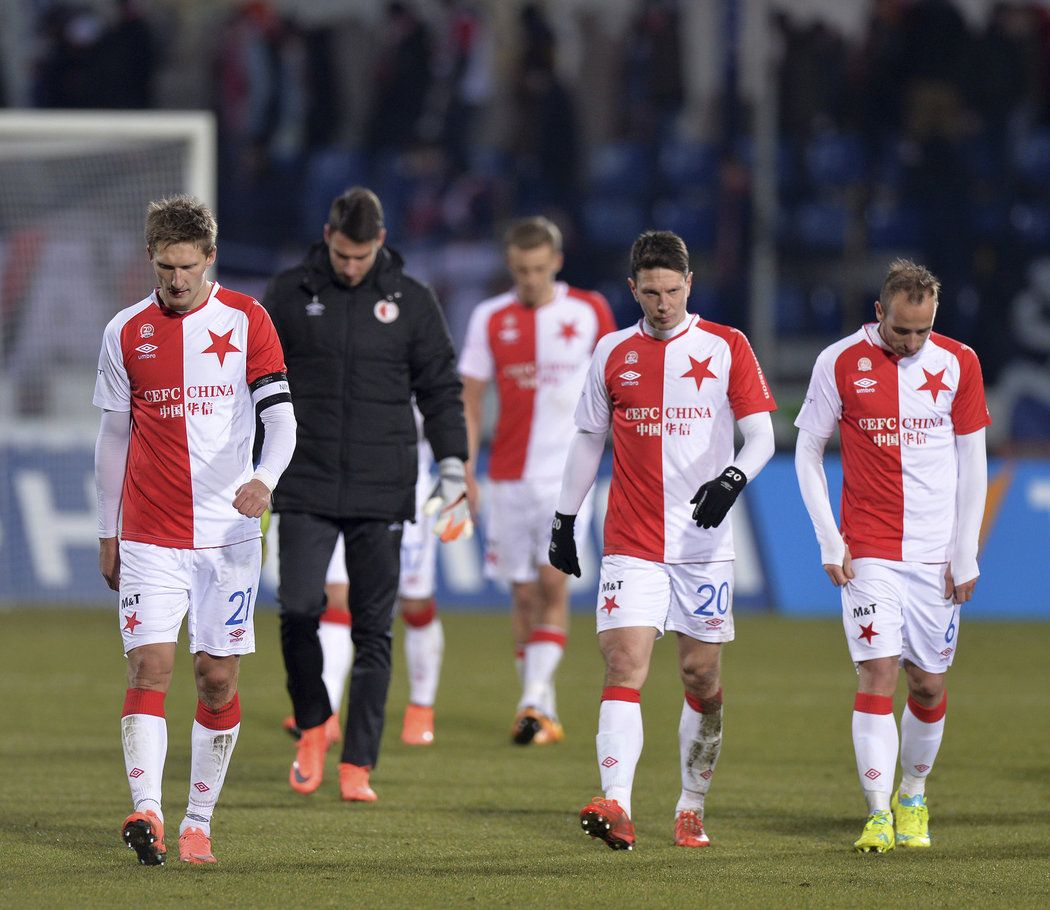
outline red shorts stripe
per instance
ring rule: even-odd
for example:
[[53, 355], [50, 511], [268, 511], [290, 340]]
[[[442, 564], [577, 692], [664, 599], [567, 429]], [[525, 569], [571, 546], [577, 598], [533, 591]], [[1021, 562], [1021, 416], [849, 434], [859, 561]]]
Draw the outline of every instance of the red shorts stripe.
[[129, 688], [126, 692], [122, 715], [124, 717], [134, 714], [146, 714], [161, 717], [165, 716], [164, 704], [166, 693], [158, 691], [135, 688]]
[[204, 727], [214, 730], [227, 730], [240, 723], [241, 715], [239, 701], [239, 693], [235, 693], [233, 699], [226, 705], [216, 710], [209, 709], [203, 702], [198, 701], [195, 720]]
[[892, 696], [884, 696], [866, 693], [857, 693], [855, 697], [854, 710], [859, 712], [880, 715], [893, 714], [893, 700]]
[[601, 700], [606, 701], [616, 700], [634, 703], [640, 703], [640, 691], [636, 689], [626, 687], [608, 686], [603, 689]]
[[946, 712], [947, 696], [945, 692], [940, 703], [932, 708], [928, 708], [923, 706], [917, 702], [909, 695], [907, 702], [908, 707], [914, 716], [919, 720], [925, 723], [934, 723], [944, 719]]

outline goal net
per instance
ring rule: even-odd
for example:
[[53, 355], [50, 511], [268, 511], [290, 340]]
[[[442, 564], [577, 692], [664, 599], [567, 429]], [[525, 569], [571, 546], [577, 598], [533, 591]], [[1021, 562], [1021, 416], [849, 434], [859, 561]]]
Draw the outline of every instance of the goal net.
[[62, 602], [99, 599], [91, 455], [99, 416], [91, 401], [102, 330], [114, 313], [142, 298], [154, 284], [144, 249], [143, 224], [148, 201], [179, 192], [190, 193], [215, 204], [215, 141], [212, 115], [198, 112], [0, 112], [0, 602]]

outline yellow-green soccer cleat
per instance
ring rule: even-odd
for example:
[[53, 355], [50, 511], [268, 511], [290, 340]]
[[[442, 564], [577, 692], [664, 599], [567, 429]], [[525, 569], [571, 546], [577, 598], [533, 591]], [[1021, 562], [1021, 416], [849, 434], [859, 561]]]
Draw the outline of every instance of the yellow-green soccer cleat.
[[927, 804], [923, 795], [900, 797], [899, 791], [893, 794], [891, 804], [895, 821], [897, 845], [908, 848], [927, 848], [931, 846], [931, 838], [929, 832], [929, 816]]
[[871, 814], [868, 818], [860, 838], [854, 843], [854, 851], [862, 853], [886, 853], [893, 850], [895, 846], [895, 839], [892, 813], [885, 810], [880, 810]]

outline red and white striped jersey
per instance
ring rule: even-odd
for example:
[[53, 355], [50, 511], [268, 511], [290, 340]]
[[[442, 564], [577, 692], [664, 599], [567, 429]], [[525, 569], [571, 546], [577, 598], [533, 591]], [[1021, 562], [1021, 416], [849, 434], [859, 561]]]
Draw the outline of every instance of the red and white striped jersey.
[[980, 364], [974, 351], [964, 344], [933, 332], [915, 356], [900, 358], [883, 344], [874, 322], [823, 350], [816, 362], [805, 401], [795, 422], [796, 426], [826, 439], [839, 427], [844, 477], [841, 504], [841, 531], [852, 556], [932, 563], [948, 562], [955, 528], [958, 463], [954, 436], [970, 434], [990, 424]]
[[598, 344], [575, 415], [578, 428], [597, 434], [613, 428], [613, 469], [604, 534], [604, 553], [631, 556], [663, 563], [708, 562], [734, 559], [731, 521], [723, 521], [718, 528], [702, 529], [693, 521], [691, 501], [700, 485], [718, 476], [734, 459], [734, 420], [777, 408], [756, 358], [743, 332], [689, 314], [681, 331], [664, 341], [645, 333], [641, 323], [603, 338]]
[[471, 316], [459, 365], [461, 375], [484, 381], [496, 380], [499, 402], [499, 414], [490, 452], [489, 475], [492, 480], [551, 479], [560, 478], [574, 430], [572, 416], [597, 339], [617, 328], [605, 296], [556, 282], [554, 300], [535, 309], [520, 303], [512, 291], [480, 303]]
[[289, 401], [283, 352], [269, 315], [254, 299], [214, 284], [206, 302], [184, 315], [161, 306], [155, 293], [118, 313], [105, 329], [93, 401], [101, 409], [131, 413], [131, 435], [122, 498], [122, 538], [171, 548], [204, 548], [234, 544], [260, 536], [259, 520], [240, 515], [232, 505], [236, 488], [251, 478], [256, 403], [276, 396]]

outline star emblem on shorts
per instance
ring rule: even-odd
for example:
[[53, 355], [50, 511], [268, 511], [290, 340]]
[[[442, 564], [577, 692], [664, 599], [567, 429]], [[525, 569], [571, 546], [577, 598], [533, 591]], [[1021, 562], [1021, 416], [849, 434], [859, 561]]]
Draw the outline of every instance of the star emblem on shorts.
[[559, 337], [560, 337], [567, 342], [571, 341], [579, 336], [579, 335], [575, 322], [560, 322]]
[[709, 357], [702, 361], [698, 361], [691, 356], [688, 357], [691, 365], [689, 370], [679, 378], [692, 378], [696, 383], [697, 390], [700, 390], [703, 381], [707, 378], [717, 379], [718, 377], [709, 370], [709, 365], [712, 357]]
[[866, 626], [860, 624], [860, 632], [858, 639], [864, 638], [870, 645], [874, 637], [880, 634], [873, 629], [874, 624], [873, 622]]
[[620, 607], [620, 605], [616, 603], [615, 595], [612, 597], [605, 597], [603, 606], [599, 609], [606, 611], [607, 615], [611, 616], [612, 611]]
[[129, 615], [126, 620], [123, 630], [133, 634], [135, 631], [136, 627], [143, 623], [137, 619], [137, 611]]
[[201, 353], [214, 353], [218, 358], [220, 366], [223, 366], [226, 354], [233, 352], [241, 352], [229, 341], [232, 335], [234, 330], [231, 329], [223, 335], [219, 335], [213, 332], [209, 329], [208, 331], [213, 343]]
[[936, 373], [932, 373], [924, 368], [923, 369], [927, 381], [922, 385], [917, 388], [918, 391], [930, 391], [933, 401], [936, 402], [939, 391], [951, 391], [950, 387], [943, 383], [943, 376], [946, 369], [942, 369]]

